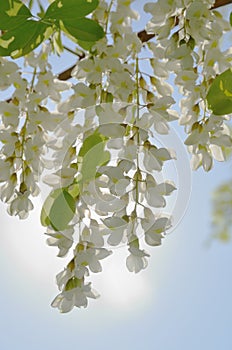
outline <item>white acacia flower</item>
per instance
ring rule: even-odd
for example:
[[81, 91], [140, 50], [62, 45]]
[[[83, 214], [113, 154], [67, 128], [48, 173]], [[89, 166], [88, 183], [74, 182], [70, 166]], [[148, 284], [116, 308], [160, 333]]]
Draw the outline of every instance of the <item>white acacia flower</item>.
[[164, 96], [171, 96], [173, 92], [173, 87], [165, 81], [165, 80], [158, 77], [152, 76], [151, 78], [150, 76], [151, 84], [152, 86], [154, 91], [157, 91], [159, 95]]
[[163, 163], [168, 160], [170, 160], [174, 158], [174, 154], [172, 154], [171, 150], [169, 150], [165, 148], [158, 148], [152, 145], [148, 144], [148, 146], [143, 148], [143, 152], [144, 156], [143, 158], [143, 162], [145, 169], [149, 172], [157, 171], [161, 171], [163, 167]]
[[63, 270], [64, 271], [59, 272], [56, 276], [56, 280], [59, 290], [62, 290], [65, 286], [69, 279], [70, 280], [73, 276], [73, 271], [69, 268], [68, 267]]
[[77, 170], [73, 168], [63, 168], [56, 171], [56, 172], [52, 174], [46, 175], [43, 178], [43, 182], [50, 186], [54, 187], [52, 188], [61, 187], [66, 187], [72, 184], [75, 176], [77, 172]]
[[209, 144], [209, 148], [211, 155], [212, 153], [212, 157], [216, 160], [220, 162], [225, 161], [226, 157], [224, 149], [221, 149], [223, 148], [219, 146], [214, 144], [211, 144], [210, 146]]
[[60, 102], [61, 98], [61, 92], [71, 89], [72, 85], [71, 83], [63, 81], [61, 81], [55, 78], [51, 71], [46, 71], [48, 72], [41, 73], [38, 78], [38, 80], [34, 88], [35, 92], [40, 92], [44, 98], [49, 98], [56, 102]]
[[3, 182], [8, 181], [8, 180], [13, 169], [12, 170], [12, 166], [10, 162], [6, 160], [0, 159], [0, 182]]
[[[58, 124], [62, 122], [64, 118], [63, 114], [55, 112], [51, 112], [48, 108], [42, 105], [40, 105], [41, 99], [37, 102], [32, 101], [30, 97], [30, 102], [27, 103], [28, 115], [29, 113], [30, 119], [29, 132], [36, 132], [37, 125], [41, 125], [46, 131], [52, 131], [56, 128]], [[37, 99], [36, 95], [34, 98]], [[59, 104], [58, 107], [56, 108], [59, 108]]]
[[207, 171], [211, 170], [213, 165], [213, 161], [211, 153], [209, 151], [208, 147], [201, 146], [200, 148], [199, 146], [198, 154], [202, 155], [201, 156], [201, 162], [203, 167], [205, 171]]
[[164, 60], [160, 60], [155, 57], [155, 58], [150, 59], [150, 62], [153, 69], [154, 74], [159, 78], [163, 78], [167, 79], [168, 77], [168, 71], [166, 67], [166, 62]]
[[91, 219], [90, 222], [89, 227], [85, 226], [81, 233], [81, 239], [86, 242], [88, 242], [94, 244], [95, 247], [99, 248], [103, 246], [104, 245], [104, 241], [102, 233], [100, 230], [100, 226], [96, 220]]
[[126, 265], [129, 271], [132, 272], [137, 273], [146, 268], [148, 264], [146, 257], [147, 257], [151, 256], [144, 250], [139, 249], [139, 247], [136, 247], [132, 245], [134, 244], [130, 244], [129, 249], [130, 254], [127, 258], [126, 261]]
[[15, 189], [17, 185], [17, 174], [15, 173], [13, 173], [9, 178], [7, 182], [2, 186], [0, 188], [0, 197], [3, 202], [9, 202], [12, 198], [15, 192]]
[[131, 30], [131, 23], [132, 19], [137, 19], [138, 17], [138, 13], [132, 9], [131, 10], [130, 3], [135, 0], [130, 0], [130, 2], [121, 0], [119, 2], [118, 0], [116, 11], [112, 11], [110, 19], [111, 19], [111, 24], [110, 29], [111, 33], [118, 33], [122, 35], [123, 37], [128, 31], [130, 34]]
[[123, 138], [123, 137], [125, 133], [125, 127], [117, 123], [108, 122], [107, 124], [100, 125], [98, 131], [99, 129], [99, 133], [106, 136], [110, 138]]
[[72, 72], [72, 76], [78, 79], [87, 79], [88, 82], [93, 83], [100, 84], [102, 81], [102, 74], [104, 70], [102, 66], [102, 61], [97, 57], [95, 58], [86, 58], [80, 61], [73, 70]]
[[19, 68], [16, 63], [9, 61], [5, 58], [0, 57], [0, 73], [1, 79], [0, 86], [0, 90], [5, 90], [9, 88], [13, 83], [11, 79], [12, 77], [13, 76], [18, 72]]
[[[81, 83], [76, 84], [73, 88], [75, 92], [76, 93], [72, 96], [71, 96], [70, 100], [67, 105], [68, 108], [70, 109], [81, 108], [85, 108], [90, 106], [94, 106], [96, 103], [96, 90], [94, 89], [92, 89], [84, 84], [85, 83], [79, 82]], [[60, 111], [62, 112], [61, 108]]]
[[147, 201], [148, 205], [152, 206], [153, 207], [158, 208], [165, 207], [166, 205], [166, 201], [164, 197], [158, 193], [155, 187], [151, 187], [150, 189], [147, 185], [147, 190], [145, 194], [145, 197]]
[[164, 216], [156, 217], [154, 215], [150, 209], [146, 208], [144, 211], [145, 218], [141, 219], [141, 225], [144, 231], [145, 237], [145, 242], [149, 245], [154, 246], [161, 245], [161, 240], [162, 240], [164, 236], [163, 235], [171, 226], [171, 222], [170, 218]]
[[101, 260], [113, 253], [104, 248], [94, 248], [88, 247], [85, 249], [80, 251], [76, 251], [75, 254], [75, 265], [77, 266], [79, 265], [88, 266], [91, 271], [95, 273], [101, 272], [102, 270], [101, 263], [100, 265], [100, 260]]
[[30, 192], [28, 191], [23, 192], [25, 193], [21, 193], [19, 192], [17, 193], [17, 197], [13, 199], [9, 205], [8, 209], [8, 213], [11, 215], [19, 216], [20, 219], [24, 219], [28, 217], [29, 213], [29, 211], [33, 209], [34, 207], [30, 199], [29, 198]]
[[119, 198], [113, 195], [109, 194], [105, 193], [107, 194], [102, 194], [101, 197], [99, 197], [95, 199], [96, 205], [96, 211], [102, 212], [105, 213], [113, 212], [117, 212], [121, 210], [127, 205], [126, 201], [122, 198]]
[[50, 246], [57, 246], [59, 250], [57, 257], [62, 257], [66, 255], [73, 244], [73, 240], [72, 236], [74, 232], [74, 229], [71, 227], [66, 230], [61, 232], [55, 232], [52, 229], [48, 228], [46, 235], [50, 236], [47, 240], [47, 244]]
[[133, 161], [135, 158], [136, 160], [137, 150], [138, 152], [137, 146], [133, 140], [128, 140], [119, 153], [119, 159]]
[[110, 75], [108, 91], [112, 93], [115, 97], [118, 97], [122, 102], [127, 101], [128, 97], [133, 91], [135, 88], [135, 83], [132, 79], [130, 75], [126, 70], [122, 70], [121, 72], [112, 72]]
[[10, 127], [17, 128], [18, 124], [19, 124], [20, 112], [19, 107], [12, 102], [1, 101], [0, 104], [0, 114], [2, 118], [2, 121], [3, 123], [6, 128], [10, 126]]
[[64, 313], [68, 312], [72, 310], [74, 306], [79, 307], [77, 308], [83, 307], [87, 307], [88, 303], [88, 298], [92, 298], [95, 299], [99, 297], [99, 295], [96, 291], [91, 288], [91, 283], [84, 284], [82, 280], [75, 277], [74, 277], [68, 281], [66, 285], [66, 290], [62, 291], [53, 301], [51, 305], [52, 307], [57, 308], [61, 311], [60, 312]]
[[25, 107], [28, 97], [28, 81], [24, 78], [22, 78], [21, 74], [18, 72], [13, 75], [15, 76], [11, 76], [11, 80], [15, 90], [12, 96], [12, 99], [17, 101], [17, 102], [21, 107]]
[[220, 48], [216, 46], [219, 44], [216, 40], [212, 43], [210, 43], [212, 47], [205, 47], [205, 59], [203, 64], [203, 68], [205, 77], [209, 79], [216, 76], [216, 74], [220, 74], [221, 73], [227, 69], [230, 68], [230, 64], [229, 60], [231, 56], [231, 55], [228, 51], [226, 52], [221, 52]]
[[118, 123], [123, 123], [125, 118], [125, 117], [121, 112], [120, 114], [121, 105], [107, 103], [99, 106], [96, 106], [96, 113], [99, 119], [99, 125], [103, 125], [111, 123], [115, 123], [116, 120], [117, 122]]
[[[144, 8], [145, 12], [148, 12], [152, 14], [152, 22], [158, 25], [160, 25], [165, 22], [167, 18], [171, 17], [172, 15], [177, 14], [177, 10], [181, 10], [181, 7], [184, 5], [181, 3], [177, 4], [177, 2], [171, 2], [167, 0], [163, 0], [155, 3], [153, 2], [149, 2], [145, 4]], [[179, 4], [179, 9], [178, 7]]]
[[74, 272], [74, 276], [78, 278], [79, 279], [80, 279], [86, 276], [89, 276], [89, 271], [87, 267], [83, 265], [79, 265], [79, 264], [75, 266]]
[[107, 242], [112, 246], [116, 246], [120, 244], [123, 239], [125, 234], [128, 227], [128, 225], [126, 221], [120, 217], [116, 216], [112, 216], [105, 219], [103, 221], [104, 225], [109, 229], [104, 230], [104, 234], [106, 235], [109, 234], [109, 236]]
[[38, 53], [34, 51], [32, 51], [24, 57], [24, 64], [26, 67], [28, 66], [39, 69], [41, 72], [45, 72], [47, 69], [51, 69], [51, 65], [48, 62], [48, 55], [49, 55], [51, 50], [51, 46], [43, 43], [41, 49]]
[[156, 183], [151, 175], [147, 176], [146, 184], [146, 188], [145, 197], [149, 205], [156, 208], [165, 207], [166, 203], [164, 196], [167, 196], [171, 194], [176, 188], [172, 182], [168, 181], [158, 184], [156, 184]]
[[183, 91], [187, 91], [192, 90], [192, 89], [195, 85], [195, 83], [198, 78], [198, 74], [191, 70], [181, 70], [181, 71], [177, 73], [175, 80], [175, 84], [183, 87]]
[[38, 179], [38, 174], [34, 173], [28, 165], [23, 171], [20, 178], [21, 178], [21, 182], [24, 182], [28, 190], [32, 196], [36, 196], [40, 193], [40, 189], [37, 183]]

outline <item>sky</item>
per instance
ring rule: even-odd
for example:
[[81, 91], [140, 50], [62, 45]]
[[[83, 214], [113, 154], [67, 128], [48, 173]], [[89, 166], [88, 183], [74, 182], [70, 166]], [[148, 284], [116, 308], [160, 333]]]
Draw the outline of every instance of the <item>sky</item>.
[[189, 350], [202, 349], [231, 349], [232, 345], [231, 325], [232, 321], [231, 283], [232, 243], [223, 244], [215, 240], [207, 245], [210, 235], [210, 199], [213, 189], [231, 174], [231, 163], [218, 165], [208, 175], [200, 171], [193, 174], [191, 198], [185, 216], [173, 232], [164, 239], [162, 246], [150, 249], [151, 256], [148, 268], [136, 275], [127, 272], [125, 265], [125, 257], [123, 249], [119, 249], [111, 256], [103, 262], [103, 272], [94, 278], [94, 287], [102, 294], [100, 299], [91, 301], [87, 309], [74, 309], [70, 314], [60, 314], [57, 310], [50, 307], [50, 303], [57, 293], [54, 276], [64, 267], [64, 260], [57, 261], [55, 249], [46, 246], [42, 228], [39, 223], [39, 208], [25, 221], [19, 221], [15, 218], [9, 218], [2, 206], [0, 214], [1, 224], [0, 269], [1, 281], [1, 307], [0, 324], [1, 348], [5, 350], [12, 349], [62, 349], [66, 346], [90, 349], [128, 349], [153, 348], [172, 350], [185, 348]]
[[94, 276], [93, 285], [101, 294], [100, 300], [91, 300], [87, 309], [74, 309], [70, 314], [61, 314], [55, 309], [51, 308], [50, 304], [57, 293], [55, 275], [65, 266], [65, 260], [56, 258], [57, 250], [46, 245], [46, 237], [39, 221], [41, 198], [36, 201], [35, 210], [26, 221], [20, 221], [16, 218], [9, 217], [3, 204], [0, 205], [1, 238], [0, 253], [0, 272], [1, 280], [0, 303], [0, 348], [4, 350], [37, 350], [41, 349], [58, 350], [68, 348], [106, 350], [150, 349], [169, 350], [195, 349], [228, 350], [232, 349], [232, 279], [232, 243], [224, 243], [209, 239], [212, 232], [211, 221], [211, 200], [213, 190], [224, 181], [231, 179], [232, 162], [217, 163], [210, 173], [199, 170], [190, 175], [186, 166], [186, 179], [180, 171], [180, 185], [183, 184], [186, 195], [184, 206], [180, 199], [176, 204], [184, 214], [170, 234], [166, 236], [161, 246], [149, 249], [150, 256], [148, 268], [136, 275], [128, 272], [125, 265], [125, 249], [116, 249], [114, 254], [103, 261], [103, 272]]

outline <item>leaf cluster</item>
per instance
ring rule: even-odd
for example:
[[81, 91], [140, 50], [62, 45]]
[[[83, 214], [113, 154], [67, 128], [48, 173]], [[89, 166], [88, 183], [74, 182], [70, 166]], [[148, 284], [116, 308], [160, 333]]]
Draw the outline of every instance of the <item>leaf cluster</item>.
[[85, 17], [95, 10], [100, 0], [92, 0], [91, 2], [86, 0], [56, 0], [48, 7], [46, 11], [42, 11], [36, 16], [33, 15], [28, 7], [18, 0], [1, 0], [0, 9], [0, 29], [2, 34], [0, 38], [0, 56], [10, 56], [13, 58], [24, 56], [32, 51], [44, 41], [53, 36], [56, 38], [56, 44], [62, 48], [62, 44], [60, 38], [60, 33], [63, 32], [69, 36], [82, 47], [88, 49], [98, 40], [104, 36], [104, 32], [101, 26], [97, 22]]

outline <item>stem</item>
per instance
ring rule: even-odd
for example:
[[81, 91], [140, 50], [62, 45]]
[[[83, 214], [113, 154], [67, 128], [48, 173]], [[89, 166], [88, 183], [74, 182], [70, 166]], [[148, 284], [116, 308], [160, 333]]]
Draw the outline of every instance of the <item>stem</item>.
[[107, 16], [105, 26], [105, 31], [107, 34], [108, 29], [109, 15], [114, 2], [114, 0], [111, 0], [111, 1], [108, 8], [107, 13], [106, 12]]
[[[26, 140], [26, 132], [27, 124], [29, 120], [29, 116], [27, 111], [26, 114], [25, 120], [20, 133], [22, 137], [21, 148], [22, 146], [21, 153], [20, 157], [22, 161], [22, 181], [23, 183], [25, 179], [24, 176], [25, 167], [24, 152], [24, 147]], [[36, 75], [36, 68], [34, 68], [33, 75], [31, 83], [28, 94], [27, 98], [30, 94], [33, 93], [33, 89], [35, 81]]]
[[63, 46], [64, 49], [69, 52], [76, 56], [78, 56], [80, 59], [84, 57], [84, 53], [82, 53], [80, 54], [69, 48], [65, 46]]
[[35, 80], [36, 74], [36, 68], [35, 66], [33, 73], [31, 84], [29, 91], [29, 94], [33, 92], [33, 88]]

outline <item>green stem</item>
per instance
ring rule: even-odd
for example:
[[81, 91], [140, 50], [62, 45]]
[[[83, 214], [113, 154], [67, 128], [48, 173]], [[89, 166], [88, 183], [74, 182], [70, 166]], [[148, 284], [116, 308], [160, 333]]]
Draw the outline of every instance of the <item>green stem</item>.
[[[26, 136], [27, 124], [29, 120], [29, 116], [27, 111], [26, 114], [25, 120], [20, 133], [22, 138], [21, 147], [21, 155], [20, 157], [22, 161], [22, 181], [23, 183], [25, 179], [24, 177], [25, 167], [24, 152], [24, 148], [26, 140]], [[30, 94], [33, 93], [33, 89], [35, 81], [36, 75], [36, 68], [34, 68], [33, 75], [30, 87], [29, 89], [28, 96], [28, 98]]]
[[76, 56], [80, 57], [78, 58], [83, 58], [84, 57], [84, 53], [80, 54], [69, 48], [65, 46], [63, 46], [64, 49], [69, 52]]
[[107, 16], [105, 26], [105, 31], [107, 34], [108, 29], [109, 17], [110, 12], [114, 2], [114, 0], [111, 0], [111, 1], [108, 8], [107, 12]]

